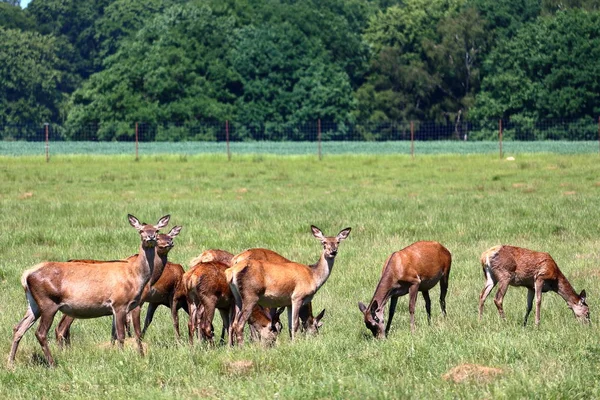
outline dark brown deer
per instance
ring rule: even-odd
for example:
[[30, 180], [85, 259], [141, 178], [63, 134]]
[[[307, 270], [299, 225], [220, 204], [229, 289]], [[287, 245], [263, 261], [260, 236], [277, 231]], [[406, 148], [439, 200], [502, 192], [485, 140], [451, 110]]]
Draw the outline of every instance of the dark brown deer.
[[[190, 315], [188, 327], [190, 345], [193, 343], [193, 335], [197, 331], [201, 334], [202, 338], [213, 343], [213, 331], [212, 322], [216, 309], [220, 312], [223, 323], [223, 327], [220, 338], [223, 342], [225, 332], [229, 333], [230, 327], [230, 318], [234, 301], [233, 297], [225, 276], [225, 271], [229, 268], [228, 264], [216, 261], [199, 262], [194, 265], [183, 275], [181, 287], [178, 291], [180, 298], [182, 293], [186, 294]], [[273, 341], [277, 332], [276, 322], [271, 319], [267, 310], [257, 309], [250, 321], [257, 335], [267, 342]]]
[[589, 308], [585, 301], [586, 297], [585, 289], [578, 295], [567, 279], [562, 273], [555, 262], [549, 254], [512, 246], [501, 245], [492, 247], [481, 254], [481, 262], [486, 283], [479, 300], [479, 319], [481, 319], [485, 300], [493, 288], [498, 284], [498, 287], [494, 301], [501, 317], [505, 318], [503, 307], [503, 299], [509, 285], [514, 286], [523, 286], [528, 289], [527, 308], [523, 323], [525, 327], [532, 308], [534, 296], [536, 300], [535, 324], [539, 326], [542, 292], [552, 291], [557, 292], [566, 302], [568, 306], [574, 313], [577, 319], [589, 323]]
[[[125, 335], [125, 322], [127, 313], [139, 304], [142, 291], [152, 276], [153, 270], [158, 231], [168, 224], [170, 216], [163, 216], [156, 225], [145, 225], [132, 215], [128, 215], [129, 222], [140, 234], [141, 243], [138, 257], [135, 262], [85, 263], [53, 262], [43, 262], [24, 272], [21, 279], [28, 303], [28, 308], [22, 320], [15, 326], [11, 350], [8, 361], [9, 365], [13, 365], [19, 342], [27, 330], [40, 318], [40, 323], [36, 332], [36, 336], [42, 348], [48, 364], [53, 367], [55, 363], [48, 346], [47, 337], [55, 315], [58, 311], [75, 318], [95, 318], [112, 314], [116, 325], [116, 332], [120, 347], [123, 346]], [[143, 355], [142, 342], [138, 340], [139, 353]]]
[[258, 260], [242, 260], [226, 271], [228, 283], [235, 298], [236, 306], [236, 311], [232, 329], [236, 341], [240, 346], [243, 342], [243, 329], [256, 303], [265, 307], [292, 307], [288, 309], [288, 323], [293, 340], [299, 327], [299, 311], [302, 305], [307, 304], [318, 290], [327, 280], [332, 270], [340, 242], [348, 237], [351, 228], [346, 228], [333, 237], [325, 237], [318, 227], [311, 226], [313, 235], [320, 240], [323, 246], [323, 251], [317, 263], [313, 265], [308, 265], [292, 262], [281, 263]]
[[[366, 327], [371, 331], [376, 338], [384, 338], [388, 335], [396, 308], [398, 297], [409, 294], [409, 308], [411, 332], [415, 331], [415, 323], [414, 319], [415, 307], [418, 292], [422, 292], [429, 322], [431, 318], [431, 303], [429, 292], [439, 281], [440, 285], [440, 304], [443, 315], [446, 316], [446, 306], [445, 299], [448, 287], [448, 283], [451, 264], [451, 253], [438, 242], [430, 241], [419, 241], [391, 254], [386, 261], [383, 268], [382, 275], [369, 306], [365, 306], [361, 301], [358, 305], [360, 310], [363, 314]], [[389, 318], [384, 331], [384, 307], [390, 299]]]
[[[151, 322], [156, 308], [162, 304], [172, 309], [172, 300], [177, 282], [177, 278], [183, 276], [183, 268], [178, 264], [171, 264], [167, 259], [169, 251], [175, 246], [173, 240], [180, 232], [182, 227], [176, 226], [167, 234], [158, 234], [155, 249], [154, 267], [152, 276], [142, 293], [140, 305], [131, 310], [128, 315], [131, 319], [137, 339], [142, 338], [148, 326]], [[63, 343], [70, 346], [70, 328], [75, 319], [64, 314], [55, 330], [57, 341], [62, 347]], [[68, 262], [89, 263], [110, 263], [126, 261], [134, 263], [139, 255], [135, 254], [122, 261], [102, 261], [86, 259], [74, 260]], [[140, 331], [140, 317], [141, 305], [147, 301], [149, 305], [146, 316], [144, 330]], [[177, 336], [179, 337], [178, 313], [172, 311], [173, 322]], [[176, 303], [174, 307], [184, 307], [187, 311], [187, 304]], [[113, 322], [112, 340], [116, 340], [115, 326]], [[128, 323], [125, 330], [129, 330]]]
[[[271, 250], [263, 248], [251, 248], [233, 257], [232, 261], [232, 265], [247, 259], [268, 261], [274, 263], [290, 263], [292, 261]], [[300, 307], [299, 316], [301, 322], [300, 329], [310, 335], [318, 334], [319, 329], [323, 324], [322, 319], [325, 313], [325, 308], [320, 312], [317, 317], [314, 317], [312, 309], [312, 301]], [[278, 315], [282, 313], [283, 310], [272, 309], [270, 309], [271, 316], [274, 320], [278, 319]]]

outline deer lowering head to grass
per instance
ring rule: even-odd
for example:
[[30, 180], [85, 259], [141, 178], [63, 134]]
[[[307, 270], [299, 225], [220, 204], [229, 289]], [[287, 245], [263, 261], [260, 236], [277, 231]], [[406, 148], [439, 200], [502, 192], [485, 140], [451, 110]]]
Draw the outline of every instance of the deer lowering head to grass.
[[[223, 328], [221, 334], [221, 341], [223, 341], [225, 332], [229, 335], [231, 314], [234, 302], [233, 297], [225, 276], [225, 271], [231, 265], [216, 261], [207, 261], [205, 262], [198, 262], [185, 272], [180, 289], [178, 291], [178, 296], [187, 298], [190, 315], [188, 327], [190, 345], [193, 343], [193, 336], [197, 331], [205, 341], [213, 342], [213, 329], [212, 322], [216, 309], [220, 312], [223, 323]], [[278, 332], [277, 323], [269, 314], [267, 310], [256, 308], [251, 315], [250, 322], [255, 336], [266, 342], [272, 342]], [[210, 250], [210, 254], [217, 256], [213, 259], [231, 259], [231, 253], [227, 258], [224, 250]], [[200, 256], [191, 261], [200, 260]]]
[[349, 236], [350, 227], [340, 231], [338, 235], [333, 237], [325, 237], [318, 227], [311, 226], [313, 235], [320, 240], [323, 246], [323, 250], [319, 260], [316, 264], [310, 266], [293, 262], [273, 262], [249, 259], [240, 261], [226, 272], [229, 285], [235, 298], [236, 306], [236, 311], [232, 329], [236, 342], [241, 345], [243, 341], [243, 329], [255, 305], [259, 304], [265, 307], [288, 307], [288, 322], [293, 340], [299, 326], [299, 311], [301, 307], [311, 301], [313, 296], [327, 280], [332, 270], [340, 242]]
[[[47, 340], [47, 335], [55, 315], [59, 311], [73, 318], [94, 318], [112, 314], [115, 322], [117, 339], [122, 348], [125, 334], [126, 313], [138, 305], [144, 287], [152, 277], [158, 231], [167, 225], [170, 217], [168, 215], [161, 218], [156, 225], [145, 225], [132, 215], [128, 215], [129, 222], [139, 232], [141, 241], [139, 255], [134, 262], [87, 263], [67, 262], [43, 262], [24, 272], [21, 279], [28, 303], [28, 307], [24, 317], [14, 328], [13, 340], [8, 362], [13, 365], [19, 342], [27, 330], [40, 318], [40, 323], [36, 332], [36, 336], [42, 348], [48, 364], [53, 367], [55, 363], [50, 351]], [[143, 346], [138, 339], [139, 352], [143, 355]]]
[[[171, 308], [175, 306], [175, 313], [172, 309], [173, 322], [177, 336], [179, 337], [177, 309], [183, 307], [187, 310], [187, 306], [180, 303], [173, 305], [172, 300], [177, 280], [184, 274], [181, 265], [168, 262], [167, 257], [169, 252], [174, 246], [173, 239], [181, 232], [181, 226], [176, 226], [167, 234], [158, 234], [155, 249], [154, 266], [152, 276], [141, 295], [140, 304], [129, 312], [129, 316], [132, 320], [137, 339], [142, 338], [151, 322], [156, 308], [161, 304]], [[70, 345], [70, 328], [75, 319], [64, 314], [55, 330], [57, 342], [61, 345]], [[102, 261], [86, 259], [70, 260], [68, 262], [83, 263], [118, 263], [124, 261], [135, 262], [140, 254], [136, 254], [124, 260], [116, 261]], [[145, 302], [149, 303], [143, 331], [140, 331], [140, 307]], [[116, 340], [115, 324], [113, 320], [112, 341]], [[127, 325], [126, 332], [129, 329]]]
[[509, 285], [516, 286], [523, 286], [528, 289], [527, 306], [523, 324], [525, 326], [532, 308], [534, 296], [536, 300], [536, 307], [535, 324], [539, 326], [541, 301], [543, 292], [552, 291], [556, 292], [562, 297], [578, 319], [584, 322], [589, 322], [589, 308], [585, 301], [586, 297], [585, 289], [578, 295], [567, 279], [562, 273], [555, 262], [549, 254], [512, 246], [495, 246], [482, 253], [481, 260], [484, 275], [486, 279], [486, 284], [480, 295], [479, 306], [479, 319], [481, 319], [485, 300], [493, 288], [498, 284], [498, 287], [494, 301], [501, 317], [505, 317], [502, 303], [504, 296]]
[[[422, 292], [428, 319], [430, 322], [431, 314], [431, 303], [429, 292], [439, 281], [440, 285], [440, 304], [443, 315], [446, 315], [445, 297], [448, 289], [448, 282], [451, 265], [451, 253], [438, 242], [428, 241], [420, 241], [410, 245], [405, 248], [390, 255], [384, 265], [381, 278], [371, 301], [367, 307], [360, 301], [358, 305], [360, 310], [363, 314], [366, 327], [371, 331], [376, 338], [385, 338], [389, 332], [397, 303], [398, 297], [409, 294], [409, 306], [411, 333], [415, 330], [414, 314], [418, 291]], [[389, 317], [384, 331], [384, 307], [390, 299]]]
[[[263, 248], [251, 248], [233, 257], [232, 261], [232, 265], [245, 260], [261, 260], [276, 263], [291, 263], [292, 261], [271, 250]], [[318, 334], [319, 329], [323, 324], [322, 319], [325, 313], [325, 309], [322, 310], [317, 317], [314, 317], [312, 307], [312, 301], [301, 306], [299, 313], [299, 317], [301, 322], [300, 329], [310, 335]], [[273, 319], [278, 321], [279, 317], [283, 310], [274, 308], [270, 308], [270, 314]]]

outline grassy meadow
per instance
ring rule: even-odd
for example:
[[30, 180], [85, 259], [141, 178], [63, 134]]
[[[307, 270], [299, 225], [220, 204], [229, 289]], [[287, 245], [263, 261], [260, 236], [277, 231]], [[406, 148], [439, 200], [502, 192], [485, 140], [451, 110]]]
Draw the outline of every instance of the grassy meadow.
[[[600, 227], [598, 220], [600, 181], [598, 154], [566, 155], [548, 154], [518, 154], [515, 161], [499, 160], [497, 155], [419, 155], [413, 160], [407, 155], [328, 155], [321, 161], [309, 155], [287, 156], [241, 155], [228, 162], [224, 155], [151, 155], [134, 162], [131, 156], [56, 155], [47, 164], [42, 156], [0, 157], [0, 215], [4, 226], [0, 233], [0, 334], [4, 360], [0, 365], [0, 395], [4, 398], [219, 398], [369, 398], [600, 398], [600, 321]], [[331, 277], [313, 299], [315, 312], [327, 309], [320, 335], [291, 342], [285, 333], [272, 348], [250, 343], [241, 348], [215, 347], [176, 341], [168, 310], [160, 307], [145, 338], [147, 357], [140, 358], [132, 342], [122, 351], [110, 346], [110, 317], [79, 321], [72, 326], [72, 348], [60, 351], [53, 337], [49, 346], [59, 366], [47, 369], [32, 327], [22, 339], [13, 370], [5, 368], [14, 326], [23, 316], [27, 304], [19, 281], [22, 271], [42, 261], [75, 258], [116, 259], [136, 253], [140, 238], [127, 221], [127, 212], [150, 224], [168, 212], [172, 225], [184, 225], [169, 259], [183, 265], [206, 248], [220, 248], [236, 253], [251, 247], [268, 247], [295, 261], [314, 263], [322, 247], [309, 231], [312, 223], [329, 236], [348, 226], [353, 228], [348, 240], [342, 242]], [[375, 341], [364, 325], [356, 303], [370, 301], [387, 255], [419, 240], [438, 240], [452, 252], [453, 259], [447, 303], [448, 317], [442, 318], [438, 304], [439, 287], [432, 289], [432, 323], [428, 326], [421, 294], [417, 302], [415, 334], [410, 333], [407, 297], [400, 298], [389, 339]], [[477, 318], [478, 297], [485, 283], [478, 258], [484, 250], [501, 242], [549, 252], [578, 292], [586, 288], [593, 322], [590, 326], [579, 325], [561, 297], [554, 293], [543, 294], [541, 325], [522, 327], [527, 291], [522, 288], [509, 288], [504, 303], [507, 320], [500, 320], [490, 295], [481, 323]], [[187, 335], [187, 315], [180, 310], [181, 332]], [[218, 314], [214, 326], [221, 332]]]

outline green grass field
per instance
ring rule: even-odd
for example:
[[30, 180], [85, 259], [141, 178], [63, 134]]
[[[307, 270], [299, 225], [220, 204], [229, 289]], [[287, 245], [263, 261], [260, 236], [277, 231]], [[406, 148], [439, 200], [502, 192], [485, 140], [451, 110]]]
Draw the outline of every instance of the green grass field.
[[[151, 155], [134, 162], [131, 156], [54, 156], [49, 164], [40, 156], [0, 157], [0, 215], [4, 226], [0, 233], [0, 325], [4, 362], [0, 364], [0, 395], [4, 398], [237, 398], [375, 398], [600, 398], [600, 339], [597, 313], [600, 290], [600, 226], [597, 221], [600, 180], [597, 155], [521, 154], [513, 161], [499, 160], [496, 154], [472, 155], [420, 155], [413, 160], [407, 155], [330, 155], [319, 162], [315, 156], [238, 155], [229, 163], [224, 155]], [[341, 244], [332, 275], [313, 300], [316, 310], [327, 308], [321, 335], [290, 341], [285, 333], [271, 349], [253, 343], [240, 348], [188, 346], [187, 341], [176, 342], [168, 310], [160, 307], [145, 338], [148, 356], [140, 358], [131, 342], [123, 351], [110, 347], [110, 318], [78, 321], [73, 325], [71, 349], [60, 350], [52, 338], [50, 346], [58, 365], [54, 370], [46, 367], [32, 327], [22, 340], [13, 371], [5, 368], [14, 326], [26, 311], [26, 301], [19, 281], [22, 271], [41, 261], [75, 258], [116, 259], [136, 253], [140, 238], [127, 221], [127, 212], [153, 224], [163, 214], [171, 213], [171, 225], [184, 225], [169, 259], [184, 265], [206, 248], [222, 248], [235, 253], [251, 247], [267, 247], [299, 262], [315, 263], [322, 247], [309, 231], [312, 223], [331, 236], [348, 226], [353, 227], [349, 239]], [[400, 299], [389, 338], [375, 341], [364, 325], [356, 303], [370, 301], [387, 255], [418, 240], [438, 240], [453, 253], [446, 318], [442, 318], [438, 305], [439, 287], [432, 290], [432, 323], [428, 326], [422, 296], [417, 300], [416, 333], [410, 334], [407, 296]], [[541, 326], [521, 326], [526, 304], [526, 289], [509, 287], [504, 303], [507, 319], [501, 321], [490, 296], [481, 323], [477, 318], [477, 303], [484, 281], [479, 260], [481, 252], [501, 242], [549, 252], [578, 292], [586, 288], [593, 324], [579, 325], [561, 297], [552, 292], [543, 295]], [[478, 368], [461, 383], [444, 377], [451, 369], [473, 364]], [[181, 311], [181, 330], [186, 331], [187, 316]], [[494, 374], [480, 367], [496, 368]]]

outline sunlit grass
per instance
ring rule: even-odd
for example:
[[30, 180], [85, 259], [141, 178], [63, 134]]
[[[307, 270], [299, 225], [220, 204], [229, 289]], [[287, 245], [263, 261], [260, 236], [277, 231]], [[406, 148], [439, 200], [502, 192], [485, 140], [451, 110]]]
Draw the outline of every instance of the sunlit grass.
[[[137, 163], [129, 156], [56, 156], [48, 163], [41, 157], [0, 157], [0, 215], [5, 226], [0, 232], [0, 287], [4, 301], [0, 302], [0, 333], [7, 358], [13, 328], [25, 311], [25, 301], [19, 279], [23, 270], [41, 261], [75, 258], [115, 259], [137, 252], [138, 236], [126, 221], [127, 212], [149, 223], [170, 212], [172, 225], [184, 225], [169, 259], [187, 266], [187, 262], [206, 248], [222, 248], [236, 253], [250, 247], [268, 247], [289, 258], [307, 263], [316, 262], [321, 246], [310, 234], [311, 223], [331, 235], [350, 225], [353, 231], [342, 245], [331, 277], [314, 299], [316, 309], [327, 309], [321, 336], [291, 342], [284, 334], [273, 348], [250, 345], [237, 349], [176, 343], [167, 308], [159, 309], [145, 339], [149, 356], [140, 359], [133, 345], [120, 352], [109, 345], [110, 318], [78, 321], [73, 325], [73, 347], [61, 352], [52, 339], [51, 349], [59, 366], [53, 370], [46, 368], [33, 329], [26, 333], [18, 352], [14, 371], [0, 367], [0, 393], [6, 398], [267, 398], [598, 398], [600, 351], [596, 308], [600, 291], [600, 229], [597, 220], [600, 185], [597, 155], [518, 155], [515, 161], [500, 160], [493, 154], [484, 155], [388, 156], [327, 156], [320, 163], [315, 156], [239, 156], [229, 162], [221, 155], [144, 155]], [[428, 326], [421, 296], [417, 303], [415, 334], [410, 335], [407, 298], [400, 299], [390, 337], [384, 341], [373, 340], [364, 326], [356, 302], [370, 300], [379, 278], [384, 260], [392, 252], [421, 239], [440, 240], [453, 254], [446, 319], [440, 315], [437, 288], [432, 291], [432, 323]], [[543, 295], [541, 327], [521, 326], [526, 304], [526, 290], [510, 287], [505, 298], [506, 321], [500, 321], [491, 297], [487, 301], [482, 323], [477, 320], [477, 300], [484, 283], [478, 258], [482, 251], [501, 242], [550, 252], [577, 291], [586, 289], [594, 323], [588, 327], [579, 325], [562, 299], [553, 292]], [[478, 376], [457, 384], [441, 377], [451, 369], [466, 363], [498, 368], [503, 372], [494, 377]], [[188, 319], [181, 314], [182, 333]]]

